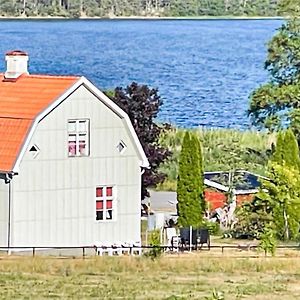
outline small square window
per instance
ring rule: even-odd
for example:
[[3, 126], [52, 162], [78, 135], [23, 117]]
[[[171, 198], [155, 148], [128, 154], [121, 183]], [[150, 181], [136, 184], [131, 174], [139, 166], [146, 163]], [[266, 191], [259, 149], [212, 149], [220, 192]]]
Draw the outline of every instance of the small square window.
[[127, 147], [125, 143], [122, 141], [121, 140], [117, 146], [117, 149], [121, 154], [124, 153]]
[[68, 132], [75, 132], [76, 130], [76, 121], [69, 121], [68, 124]]
[[112, 192], [113, 188], [111, 187], [107, 187], [106, 190], [106, 196], [111, 197], [112, 196]]
[[103, 220], [103, 211], [96, 211], [96, 220]]
[[96, 209], [99, 210], [103, 210], [103, 200], [99, 201], [96, 201]]
[[97, 187], [96, 190], [96, 197], [103, 197], [103, 187]]
[[69, 156], [76, 156], [76, 142], [74, 141], [69, 141], [68, 144], [68, 150]]
[[106, 219], [108, 220], [112, 220], [112, 210], [107, 210], [106, 213]]
[[86, 132], [87, 130], [86, 125], [87, 125], [85, 120], [81, 120], [83, 121], [79, 121], [79, 126], [78, 131], [81, 132]]

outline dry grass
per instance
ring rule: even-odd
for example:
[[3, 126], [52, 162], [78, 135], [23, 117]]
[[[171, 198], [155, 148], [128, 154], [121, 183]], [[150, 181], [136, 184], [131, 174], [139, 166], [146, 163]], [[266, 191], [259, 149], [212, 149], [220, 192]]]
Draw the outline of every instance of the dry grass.
[[[198, 254], [169, 255], [155, 261], [142, 257], [92, 257], [85, 259], [69, 259], [45, 257], [2, 257], [0, 265], [0, 299], [40, 299], [49, 298], [74, 299], [195, 299], [300, 299], [300, 260], [296, 251], [292, 251], [282, 257], [266, 257], [251, 258], [252, 253], [244, 253], [244, 258], [239, 257], [240, 253], [228, 252], [227, 255], [235, 255], [235, 257], [221, 256], [219, 252], [202, 252]], [[217, 253], [221, 258], [214, 257]]]

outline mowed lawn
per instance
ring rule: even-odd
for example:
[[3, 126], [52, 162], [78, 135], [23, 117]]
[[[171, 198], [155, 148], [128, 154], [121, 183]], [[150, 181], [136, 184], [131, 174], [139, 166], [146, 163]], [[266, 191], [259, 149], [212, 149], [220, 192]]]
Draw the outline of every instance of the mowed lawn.
[[89, 257], [84, 259], [80, 258], [26, 257], [4, 256], [0, 257], [0, 299], [43, 299], [48, 298], [71, 299], [272, 299], [300, 299], [300, 257], [297, 251], [290, 253], [285, 253], [279, 257], [266, 257], [262, 255], [257, 258], [245, 252], [241, 252], [231, 255], [218, 253], [218, 257], [204, 251], [196, 254], [168, 255], [156, 260], [144, 257]]

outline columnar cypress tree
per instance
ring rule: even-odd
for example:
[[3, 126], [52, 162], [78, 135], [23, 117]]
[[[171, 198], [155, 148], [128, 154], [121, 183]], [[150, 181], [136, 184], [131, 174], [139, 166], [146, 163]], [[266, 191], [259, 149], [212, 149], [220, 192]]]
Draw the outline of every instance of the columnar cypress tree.
[[201, 149], [200, 140], [195, 136], [186, 131], [183, 141], [179, 161], [179, 168], [177, 184], [178, 217], [178, 224], [183, 227], [192, 226], [198, 226], [201, 224], [203, 211], [202, 207], [204, 207], [203, 202], [203, 173]]
[[299, 179], [300, 161], [298, 144], [296, 138], [291, 129], [286, 130], [288, 131], [278, 133], [276, 149], [268, 169], [268, 176], [270, 181], [262, 181], [261, 191], [257, 197], [265, 201], [271, 212], [278, 237], [287, 240], [291, 238], [295, 238], [298, 233], [299, 225], [300, 208], [299, 185]]
[[197, 160], [199, 164], [199, 195], [200, 197], [199, 199], [200, 201], [202, 215], [206, 208], [206, 205], [204, 197], [204, 170], [203, 161], [202, 146], [200, 141], [198, 135], [194, 134], [195, 135], [192, 135], [194, 146], [195, 144], [195, 150], [196, 148], [195, 155], [197, 152]]
[[300, 161], [298, 144], [296, 138], [291, 129], [286, 130], [288, 131], [283, 132], [279, 132], [275, 151], [272, 161], [273, 161], [281, 165], [285, 164], [286, 167], [291, 167], [295, 169], [300, 170]]
[[288, 167], [292, 167], [298, 170], [300, 170], [300, 161], [298, 144], [295, 136], [292, 130], [290, 129], [288, 129], [285, 133], [284, 139], [285, 145], [285, 162]]
[[279, 164], [282, 164], [284, 159], [284, 133], [281, 131], [280, 131], [277, 136], [276, 146], [275, 151], [271, 159], [272, 162], [275, 162]]

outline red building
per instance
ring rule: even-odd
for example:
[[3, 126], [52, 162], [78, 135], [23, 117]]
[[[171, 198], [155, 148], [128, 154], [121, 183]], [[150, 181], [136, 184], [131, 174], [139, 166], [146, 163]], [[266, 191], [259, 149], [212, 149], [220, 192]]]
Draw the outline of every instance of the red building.
[[238, 205], [246, 201], [251, 201], [254, 197], [257, 192], [260, 185], [260, 179], [266, 179], [266, 178], [256, 174], [251, 173], [246, 171], [241, 170], [233, 172], [205, 172], [205, 177], [204, 182], [206, 187], [205, 190], [205, 199], [207, 202], [210, 210], [215, 210], [216, 208], [223, 207], [228, 201], [228, 195], [231, 193], [236, 200]]

